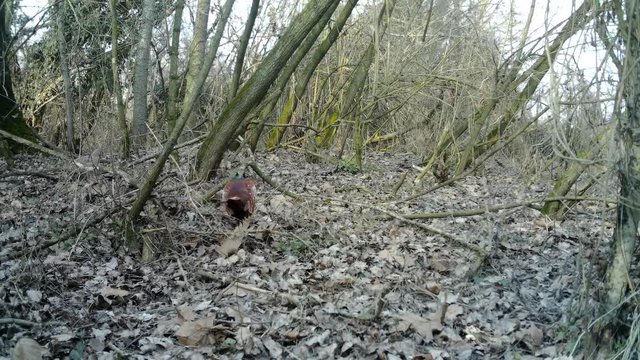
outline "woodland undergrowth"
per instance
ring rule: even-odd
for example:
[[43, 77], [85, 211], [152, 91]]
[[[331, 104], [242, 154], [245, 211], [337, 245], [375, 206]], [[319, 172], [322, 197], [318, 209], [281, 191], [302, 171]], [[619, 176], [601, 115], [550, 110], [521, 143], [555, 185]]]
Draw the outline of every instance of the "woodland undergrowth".
[[[586, 267], [607, 263], [602, 257], [612, 235], [614, 206], [603, 201], [577, 203], [562, 224], [548, 220], [536, 209], [551, 185], [543, 183], [525, 186], [517, 168], [492, 161], [463, 180], [411, 200], [404, 200], [434, 184], [434, 178], [415, 185], [409, 180], [419, 173], [412, 165], [420, 161], [409, 154], [368, 153], [363, 172], [350, 172], [327, 163], [308, 164], [299, 153], [282, 150], [256, 156], [255, 166], [271, 184], [258, 177], [257, 213], [241, 226], [221, 210], [218, 196], [203, 202], [204, 196], [227, 178], [224, 169], [209, 183], [191, 185], [182, 165], [173, 164], [164, 173], [136, 228], [140, 237], [155, 249], [155, 260], [145, 263], [123, 246], [113, 247], [123, 235], [121, 221], [145, 173], [147, 162], [120, 163], [96, 158], [83, 159], [94, 166], [81, 168], [68, 161], [35, 155], [19, 155], [13, 168], [0, 171], [0, 314], [0, 357], [6, 357], [24, 335], [36, 341], [29, 345], [56, 358], [71, 353], [73, 358], [117, 358], [121, 356], [161, 359], [184, 358], [378, 358], [398, 359], [553, 358], [571, 353], [580, 330], [575, 317], [587, 308], [604, 270]], [[450, 216], [416, 218], [416, 214], [453, 212]], [[604, 200], [612, 194], [592, 194]], [[454, 212], [476, 209], [469, 215]]]

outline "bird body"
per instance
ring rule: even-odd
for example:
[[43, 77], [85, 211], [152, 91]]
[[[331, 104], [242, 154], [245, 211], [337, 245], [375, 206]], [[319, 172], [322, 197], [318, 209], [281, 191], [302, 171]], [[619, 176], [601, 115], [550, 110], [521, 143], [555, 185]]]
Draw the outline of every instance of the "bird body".
[[254, 180], [250, 178], [246, 178], [241, 174], [237, 174], [224, 186], [222, 198], [222, 202], [225, 209], [228, 214], [240, 220], [243, 220], [254, 213], [256, 204], [255, 194], [256, 186]]

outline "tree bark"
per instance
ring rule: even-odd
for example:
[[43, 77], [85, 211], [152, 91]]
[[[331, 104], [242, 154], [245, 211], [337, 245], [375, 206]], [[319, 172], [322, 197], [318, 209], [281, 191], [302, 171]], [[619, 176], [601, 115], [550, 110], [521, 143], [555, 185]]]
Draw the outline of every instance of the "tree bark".
[[629, 272], [631, 265], [634, 261], [633, 256], [636, 246], [636, 239], [640, 217], [640, 138], [636, 135], [640, 133], [640, 31], [640, 7], [637, 1], [627, 0], [623, 2], [615, 2], [620, 37], [624, 43], [624, 56], [621, 80], [622, 96], [626, 107], [617, 116], [617, 140], [619, 152], [617, 171], [620, 182], [620, 194], [617, 207], [616, 227], [613, 236], [612, 252], [607, 269], [601, 311], [602, 316], [599, 320], [591, 336], [591, 347], [599, 343], [595, 358], [604, 359], [614, 355], [618, 339], [616, 339], [618, 324], [627, 322], [627, 317], [623, 315], [620, 305], [624, 302], [630, 285]]
[[[202, 66], [204, 58], [205, 47], [207, 39], [207, 29], [209, 16], [210, 0], [198, 0], [196, 11], [196, 19], [194, 27], [194, 33], [189, 52], [186, 80], [186, 87], [191, 88], [196, 80], [195, 78], [198, 74]], [[196, 125], [196, 113], [192, 111], [188, 124], [188, 130], [193, 130]]]
[[[11, 11], [10, 7], [13, 2], [6, 0], [0, 0], [0, 99], [0, 129], [17, 136], [28, 140], [32, 142], [36, 141], [35, 136], [24, 120], [20, 107], [18, 106], [13, 88], [10, 66], [10, 59], [6, 59], [9, 52], [9, 45], [11, 40], [10, 31], [10, 18], [8, 15]], [[6, 151], [10, 150], [11, 153], [17, 152], [21, 149], [21, 145], [12, 141], [8, 141], [9, 149], [5, 149]], [[11, 154], [4, 154], [9, 156]]]
[[[370, 67], [375, 58], [379, 41], [384, 35], [392, 12], [395, 6], [396, 0], [388, 0], [383, 4], [378, 17], [377, 26], [372, 37], [369, 45], [357, 66], [351, 78], [345, 94], [338, 118], [349, 119], [353, 120], [354, 130], [355, 162], [358, 170], [362, 170], [363, 141], [362, 134], [364, 124], [361, 121], [361, 115], [358, 109], [368, 76]], [[343, 152], [345, 142], [343, 142], [338, 157], [340, 158]]]
[[232, 99], [236, 94], [238, 89], [243, 68], [245, 55], [258, 12], [260, 3], [260, 0], [253, 0], [249, 15], [242, 34], [239, 41], [234, 68], [232, 82], [229, 99]]
[[114, 95], [116, 99], [117, 115], [117, 122], [120, 129], [122, 138], [121, 143], [121, 152], [123, 158], [128, 158], [130, 151], [131, 143], [129, 135], [129, 131], [126, 118], [126, 111], [124, 103], [120, 81], [118, 65], [118, 48], [119, 28], [116, 7], [116, 0], [110, 0], [109, 2], [111, 14], [111, 41], [112, 46], [111, 55], [111, 63], [113, 82]]
[[269, 88], [289, 59], [316, 23], [337, 0], [313, 0], [308, 3], [300, 14], [295, 19], [265, 58], [251, 78], [244, 84], [239, 92], [223, 111], [220, 117], [209, 132], [206, 138], [198, 152], [196, 160], [196, 170], [201, 179], [208, 179], [215, 173], [236, 130], [241, 127], [249, 111], [263, 99]]
[[[596, 136], [595, 140], [593, 145], [586, 145], [584, 149], [578, 153], [577, 158], [587, 161], [581, 161], [573, 160], [568, 167], [555, 182], [553, 190], [548, 194], [548, 198], [562, 197], [567, 195], [574, 186], [580, 177], [589, 166], [588, 162], [600, 155], [601, 151], [604, 147], [604, 140], [610, 137], [611, 132], [611, 128], [607, 128], [606, 130]], [[561, 220], [565, 213], [563, 203], [559, 201], [546, 201], [541, 212], [556, 220]]]
[[[271, 100], [260, 113], [260, 123], [254, 130], [250, 139], [250, 148], [255, 151], [261, 133], [267, 120], [271, 117], [272, 111], [281, 95], [284, 91], [290, 79], [301, 62], [309, 52], [315, 42], [329, 21], [333, 13], [337, 7], [338, 3], [335, 3], [315, 25], [309, 34], [295, 52], [279, 76], [276, 82], [276, 89], [273, 91], [274, 95]], [[270, 133], [278, 139], [281, 136], [282, 132], [279, 131]]]
[[[307, 89], [309, 83], [317, 67], [332, 46], [338, 38], [343, 28], [358, 0], [348, 0], [340, 12], [333, 27], [317, 47], [311, 55], [308, 62], [297, 81], [295, 88], [295, 94], [289, 98], [277, 121], [278, 124], [288, 124], [293, 114], [297, 108], [299, 101], [304, 95]], [[251, 150], [255, 150], [267, 118], [262, 115], [260, 123], [253, 132], [250, 143]], [[273, 102], [270, 109], [265, 113], [271, 113], [271, 110], [275, 104], [276, 98]]]
[[178, 67], [178, 61], [179, 45], [181, 33], [182, 16], [185, 3], [185, 0], [176, 0], [174, 19], [172, 29], [172, 36], [169, 51], [169, 78], [167, 102], [167, 125], [168, 133], [171, 134], [176, 124], [177, 114], [177, 104], [179, 84]]
[[60, 64], [63, 80], [65, 104], [65, 126], [66, 144], [67, 148], [71, 153], [75, 153], [74, 138], [74, 111], [73, 88], [71, 79], [67, 48], [66, 43], [66, 30], [64, 26], [64, 19], [66, 2], [61, 3], [54, 0], [51, 0], [50, 4], [54, 12], [56, 27], [56, 34], [58, 42], [58, 51], [60, 59]]
[[141, 148], [145, 142], [147, 115], [147, 96], [150, 50], [151, 38], [153, 26], [155, 2], [154, 0], [143, 0], [141, 39], [138, 44], [135, 63], [133, 86], [132, 90], [133, 94], [133, 120], [131, 130], [131, 136], [136, 148]]

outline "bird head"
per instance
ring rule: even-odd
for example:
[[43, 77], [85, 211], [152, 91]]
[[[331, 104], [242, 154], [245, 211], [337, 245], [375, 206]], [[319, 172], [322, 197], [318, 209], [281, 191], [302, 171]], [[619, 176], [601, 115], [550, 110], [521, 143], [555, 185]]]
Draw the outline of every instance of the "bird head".
[[245, 179], [246, 177], [244, 171], [236, 171], [232, 177], [233, 180]]

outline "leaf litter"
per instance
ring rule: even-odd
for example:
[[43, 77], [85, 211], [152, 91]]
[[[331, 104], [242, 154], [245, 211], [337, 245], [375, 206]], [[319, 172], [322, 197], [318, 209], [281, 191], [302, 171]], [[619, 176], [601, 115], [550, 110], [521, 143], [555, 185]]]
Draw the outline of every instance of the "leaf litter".
[[[490, 251], [479, 270], [473, 267], [476, 254], [442, 237], [396, 219], [384, 219], [375, 207], [401, 214], [475, 208], [539, 197], [549, 186], [542, 183], [526, 188], [502, 169], [491, 169], [412, 201], [393, 203], [420, 190], [407, 181], [394, 198], [391, 193], [405, 172], [416, 175], [407, 164], [419, 162], [409, 155], [369, 154], [365, 171], [358, 174], [338, 171], [330, 164], [307, 164], [299, 154], [282, 151], [259, 156], [257, 161], [274, 182], [303, 197], [295, 201], [259, 181], [257, 211], [251, 220], [239, 226], [222, 212], [217, 201], [202, 204], [192, 200], [224, 177], [189, 189], [170, 171], [147, 207], [139, 224], [140, 235], [156, 248], [156, 258], [147, 264], [115, 244], [123, 237], [118, 216], [109, 217], [68, 240], [12, 261], [7, 255], [56, 237], [73, 227], [83, 227], [96, 213], [120, 203], [132, 190], [127, 180], [97, 174], [43, 157], [20, 155], [15, 164], [22, 170], [37, 169], [59, 179], [19, 177], [0, 183], [0, 243], [0, 319], [0, 358], [85, 358], [112, 359], [126, 357], [145, 359], [204, 358], [405, 359], [552, 359], [568, 353], [570, 325], [575, 322], [584, 261], [605, 252], [591, 244], [606, 247], [612, 231], [612, 210], [604, 220], [592, 215], [603, 210], [583, 203], [561, 224], [547, 222], [533, 209], [519, 208], [465, 217], [446, 217], [419, 221]], [[127, 169], [134, 178], [143, 179], [145, 172], [141, 167]]]

